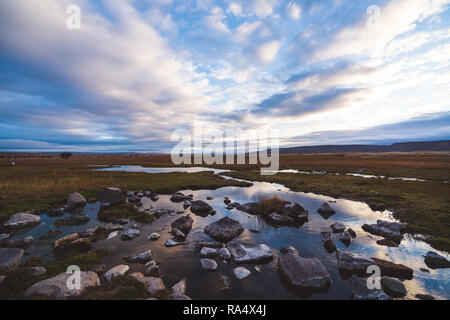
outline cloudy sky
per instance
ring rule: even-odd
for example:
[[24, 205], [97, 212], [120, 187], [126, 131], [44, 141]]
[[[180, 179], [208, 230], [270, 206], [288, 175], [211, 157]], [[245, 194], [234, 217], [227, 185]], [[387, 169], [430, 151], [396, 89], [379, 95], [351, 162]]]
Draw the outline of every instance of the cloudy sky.
[[[196, 124], [208, 129], [278, 130], [283, 146], [326, 144], [374, 143], [450, 139], [450, 0], [394, 0], [390, 1], [298, 0], [66, 0], [0, 0], [0, 150], [51, 151], [169, 151], [172, 146], [171, 135], [175, 129], [190, 129]], [[68, 8], [76, 4], [81, 10], [81, 29], [67, 28]]]

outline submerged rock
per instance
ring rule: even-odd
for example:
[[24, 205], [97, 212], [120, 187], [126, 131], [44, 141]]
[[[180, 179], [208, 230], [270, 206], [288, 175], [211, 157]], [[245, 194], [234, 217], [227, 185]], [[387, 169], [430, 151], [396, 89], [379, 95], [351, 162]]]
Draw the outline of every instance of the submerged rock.
[[136, 263], [145, 264], [148, 262], [153, 260], [153, 254], [151, 249], [148, 249], [138, 254], [133, 256], [125, 257], [124, 260], [130, 263]]
[[214, 260], [205, 258], [203, 259], [201, 259], [201, 263], [202, 267], [204, 270], [213, 271], [217, 269], [217, 264]]
[[210, 214], [212, 215], [216, 213], [215, 212], [211, 206], [207, 203], [201, 200], [196, 200], [198, 201], [192, 201], [191, 204], [190, 208], [191, 212], [200, 216], [206, 216]]
[[220, 289], [223, 291], [229, 290], [231, 287], [231, 282], [229, 278], [227, 276], [223, 275], [222, 274], [220, 281], [219, 280], [220, 285]]
[[139, 230], [130, 228], [130, 229], [125, 230], [122, 234], [120, 238], [125, 241], [131, 240], [141, 235]]
[[239, 280], [241, 280], [249, 276], [252, 273], [249, 270], [244, 267], [238, 267], [233, 270], [233, 272], [234, 276]]
[[223, 242], [227, 242], [238, 236], [243, 233], [244, 229], [242, 225], [237, 221], [227, 217], [225, 217], [209, 225], [204, 228], [204, 232], [212, 238], [217, 241]]
[[450, 262], [444, 257], [440, 255], [435, 252], [429, 251], [425, 257], [424, 261], [426, 265], [430, 268], [434, 269], [445, 268], [450, 268]]
[[3, 273], [12, 270], [16, 269], [20, 264], [24, 253], [24, 250], [17, 248], [0, 248], [0, 273]]
[[398, 247], [399, 245], [400, 244], [396, 242], [388, 239], [380, 239], [382, 240], [377, 240], [376, 243], [383, 246], [392, 247]]
[[324, 219], [327, 219], [336, 213], [331, 207], [328, 203], [324, 202], [321, 206], [317, 211]]
[[189, 215], [185, 215], [187, 216], [183, 216], [175, 220], [171, 225], [172, 229], [177, 229], [181, 231], [182, 233], [187, 234], [192, 229], [193, 221], [192, 217]]
[[68, 279], [73, 274], [69, 273], [63, 273], [51, 278], [38, 282], [28, 289], [25, 293], [25, 298], [37, 297], [51, 299], [64, 300], [73, 297], [78, 296], [84, 292], [87, 288], [91, 287], [100, 286], [100, 281], [98, 276], [95, 272], [89, 271], [82, 271], [80, 274], [80, 289], [73, 288], [67, 285]]
[[228, 244], [227, 247], [231, 254], [232, 258], [235, 263], [264, 263], [273, 260], [273, 256], [272, 249], [265, 244], [261, 244], [254, 247], [247, 247], [240, 243], [236, 241]]
[[382, 277], [381, 280], [381, 284], [384, 292], [392, 297], [397, 298], [401, 298], [407, 295], [407, 291], [405, 287], [401, 281], [397, 279], [388, 277]]
[[71, 209], [79, 207], [82, 207], [87, 204], [85, 203], [87, 202], [86, 200], [80, 193], [76, 192], [71, 194], [70, 194], [67, 199], [67, 206], [70, 210]]
[[324, 291], [328, 289], [331, 284], [331, 278], [327, 270], [318, 258], [303, 258], [297, 255], [290, 254], [284, 254], [279, 258], [278, 269], [281, 278], [291, 289], [298, 290]]
[[4, 223], [4, 227], [7, 228], [13, 229], [14, 228], [23, 228], [27, 227], [34, 226], [40, 223], [40, 217], [36, 215], [27, 213], [16, 213], [11, 216], [8, 221]]
[[104, 276], [107, 281], [110, 281], [115, 278], [121, 276], [125, 275], [128, 271], [130, 269], [129, 266], [125, 265], [119, 265], [113, 268], [112, 268], [106, 272]]

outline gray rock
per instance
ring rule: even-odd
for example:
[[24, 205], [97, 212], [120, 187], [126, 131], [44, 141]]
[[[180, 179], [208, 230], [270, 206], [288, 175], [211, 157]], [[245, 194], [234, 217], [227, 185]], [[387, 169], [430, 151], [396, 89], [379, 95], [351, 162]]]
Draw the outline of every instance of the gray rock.
[[121, 240], [125, 240], [125, 241], [134, 239], [135, 238], [141, 235], [139, 230], [130, 228], [124, 231], [121, 236]]
[[401, 264], [397, 264], [381, 259], [373, 257], [371, 260], [379, 267], [381, 271], [381, 275], [384, 276], [393, 277], [401, 279], [406, 279], [410, 280], [413, 279], [413, 269], [408, 267]]
[[219, 284], [220, 282], [220, 289], [223, 291], [229, 290], [231, 287], [231, 283], [230, 279], [226, 276], [222, 275]]
[[180, 294], [185, 294], [186, 292], [186, 280], [185, 278], [181, 280], [172, 287], [172, 291], [175, 293]]
[[278, 266], [278, 270], [281, 278], [287, 286], [295, 290], [325, 291], [331, 286], [331, 278], [327, 270], [318, 258], [303, 258], [297, 255], [289, 254], [283, 254], [279, 259]]
[[12, 270], [16, 269], [20, 264], [24, 253], [24, 250], [16, 248], [0, 248], [0, 273], [3, 273]]
[[230, 202], [231, 204], [231, 201], [229, 197], [224, 197], [224, 203], [228, 205]]
[[35, 267], [30, 267], [30, 274], [33, 276], [39, 276], [44, 275], [47, 271], [45, 267], [41, 266], [37, 266]]
[[160, 272], [159, 265], [158, 267], [155, 263], [152, 265], [147, 267], [144, 273], [147, 276], [156, 277], [160, 277]]
[[81, 278], [80, 284], [80, 288], [78, 289], [70, 287], [67, 284], [69, 277], [73, 275], [70, 273], [63, 273], [51, 278], [38, 282], [28, 289], [25, 293], [25, 298], [38, 297], [50, 299], [64, 300], [73, 297], [78, 296], [86, 290], [87, 288], [91, 287], [100, 286], [100, 281], [98, 276], [95, 272], [89, 271], [83, 271], [79, 273]]
[[153, 260], [153, 254], [151, 249], [148, 249], [138, 254], [133, 256], [126, 257], [123, 259], [129, 263], [134, 263], [145, 264], [148, 262]]
[[173, 293], [168, 296], [168, 300], [178, 300], [185, 301], [192, 300], [192, 299], [184, 294], [177, 293]]
[[201, 263], [202, 267], [204, 270], [213, 271], [217, 269], [217, 264], [214, 260], [205, 258], [203, 259], [201, 259]]
[[284, 254], [291, 253], [289, 254], [299, 255], [299, 253], [297, 249], [292, 246], [287, 246], [282, 248], [281, 247], [280, 252]]
[[186, 200], [189, 200], [189, 197], [185, 196], [184, 194], [180, 192], [177, 192], [171, 196], [170, 200], [173, 202], [182, 202]]
[[192, 229], [193, 221], [192, 217], [189, 215], [185, 215], [187, 216], [183, 216], [175, 220], [171, 225], [172, 229], [176, 229], [175, 228], [179, 230], [185, 234], [190, 233], [188, 232]]
[[219, 257], [223, 260], [229, 260], [231, 259], [231, 255], [228, 249], [226, 248], [220, 248], [218, 251], [218, 253]]
[[382, 220], [377, 220], [377, 224], [364, 224], [362, 227], [363, 230], [374, 235], [381, 236], [385, 238], [389, 239], [398, 243], [402, 241], [403, 237], [402, 233], [407, 229], [407, 224], [391, 222], [387, 222]]
[[0, 234], [0, 247], [2, 247], [6, 246], [7, 243], [10, 237], [10, 235], [8, 234]]
[[369, 289], [367, 283], [367, 279], [363, 279], [353, 275], [347, 280], [347, 283], [352, 290], [352, 300], [390, 300], [392, 299], [387, 295], [380, 289]]
[[237, 221], [227, 217], [225, 217], [215, 222], [210, 224], [204, 228], [204, 232], [212, 238], [217, 241], [223, 242], [227, 242], [238, 236], [243, 233], [244, 229], [242, 225]]
[[200, 255], [204, 258], [212, 258], [218, 255], [218, 249], [211, 248], [205, 247], [203, 247], [200, 252]]
[[335, 251], [336, 250], [336, 246], [334, 240], [332, 232], [328, 231], [326, 231], [321, 233], [322, 235], [322, 239], [324, 247], [328, 253], [331, 253]]
[[183, 232], [176, 228], [173, 228], [172, 230], [172, 234], [175, 240], [180, 241], [184, 241], [186, 237], [186, 236]]
[[22, 238], [11, 240], [10, 239], [7, 243], [7, 247], [14, 248], [22, 248], [22, 249], [26, 248], [30, 246], [34, 243], [34, 238], [31, 236], [27, 236]]
[[162, 236], [158, 233], [155, 232], [151, 234], [150, 235], [148, 239], [152, 241], [156, 241], [157, 240]]
[[425, 257], [425, 264], [430, 268], [434, 269], [445, 268], [449, 268], [450, 266], [450, 262], [444, 257], [440, 255], [435, 252], [429, 251]]
[[191, 204], [190, 209], [193, 213], [204, 217], [210, 214], [212, 215], [215, 213], [212, 207], [207, 203], [201, 200], [196, 200], [198, 201], [192, 201]]
[[11, 228], [9, 229], [19, 228], [23, 228], [32, 226], [36, 225], [40, 223], [40, 217], [36, 215], [27, 213], [16, 213], [11, 216], [8, 221], [4, 223], [5, 228]]
[[346, 228], [345, 225], [339, 222], [337, 222], [331, 225], [330, 226], [330, 227], [333, 231], [335, 233], [340, 233], [344, 232]]
[[266, 217], [267, 222], [268, 222], [275, 225], [292, 225], [294, 222], [294, 220], [290, 217], [288, 215], [280, 214], [276, 212], [273, 212]]
[[376, 243], [383, 246], [392, 247], [398, 247], [399, 245], [399, 243], [392, 240], [386, 239], [380, 239], [382, 240], [377, 240]]
[[122, 191], [118, 188], [112, 187], [107, 188], [98, 194], [98, 200], [101, 204], [102, 207], [106, 207], [112, 205], [116, 205], [126, 203], [127, 199], [125, 195], [120, 192]]
[[140, 282], [144, 284], [146, 288], [148, 293], [153, 296], [157, 294], [165, 291], [165, 286], [162, 280], [162, 279], [155, 277], [145, 277], [143, 273], [137, 272], [136, 272], [131, 274], [132, 278], [133, 277]]
[[120, 225], [121, 226], [115, 226], [107, 227], [106, 230], [110, 232], [120, 231], [124, 230], [124, 227]]
[[178, 242], [173, 239], [167, 239], [166, 243], [165, 241], [165, 246], [168, 247], [172, 247], [180, 245], [184, 245], [186, 243], [182, 242]]
[[244, 267], [238, 267], [233, 270], [233, 272], [234, 276], [239, 280], [241, 280], [249, 276], [252, 273], [249, 270]]
[[196, 248], [197, 250], [201, 250], [203, 247], [214, 248], [218, 249], [224, 247], [224, 244], [219, 242], [218, 242], [201, 241], [196, 243]]
[[107, 271], [104, 276], [107, 281], [110, 281], [115, 278], [121, 276], [125, 275], [129, 270], [130, 269], [129, 266], [125, 265], [119, 265]]
[[227, 247], [231, 254], [232, 258], [235, 263], [264, 263], [273, 260], [273, 254], [271, 248], [264, 244], [260, 244], [254, 247], [247, 247], [240, 243], [235, 241], [228, 244]]
[[339, 240], [343, 243], [348, 247], [350, 244], [352, 240], [352, 238], [351, 234], [347, 231], [344, 232], [340, 235]]
[[367, 268], [370, 266], [375, 264], [373, 260], [362, 255], [353, 253], [345, 252], [337, 250], [336, 254], [338, 262], [338, 269], [349, 272], [354, 274], [361, 275], [367, 275]]
[[53, 245], [53, 249], [57, 249], [62, 246], [66, 244], [74, 241], [78, 239], [79, 239], [79, 237], [77, 233], [73, 233], [75, 234], [70, 234], [63, 237], [55, 241]]
[[324, 202], [321, 206], [317, 211], [323, 218], [328, 219], [328, 218], [336, 213], [331, 207], [328, 203]]
[[382, 277], [381, 280], [381, 284], [384, 292], [392, 297], [397, 298], [401, 298], [407, 295], [407, 291], [405, 287], [401, 281], [397, 279], [388, 277]]
[[184, 209], [186, 209], [190, 207], [191, 206], [191, 202], [189, 200], [185, 200], [187, 201], [184, 201], [183, 206]]
[[55, 226], [59, 227], [64, 226], [83, 225], [87, 223], [90, 219], [86, 214], [78, 214], [65, 218], [60, 219], [54, 222]]
[[107, 240], [114, 238], [118, 236], [120, 232], [118, 231], [113, 231], [115, 232], [111, 232], [107, 237]]
[[80, 193], [76, 192], [71, 194], [70, 194], [67, 199], [67, 207], [72, 209], [73, 208], [81, 207], [85, 206], [87, 201], [86, 200]]
[[352, 228], [348, 228], [347, 231], [351, 236], [352, 238], [356, 238], [357, 234], [356, 233]]

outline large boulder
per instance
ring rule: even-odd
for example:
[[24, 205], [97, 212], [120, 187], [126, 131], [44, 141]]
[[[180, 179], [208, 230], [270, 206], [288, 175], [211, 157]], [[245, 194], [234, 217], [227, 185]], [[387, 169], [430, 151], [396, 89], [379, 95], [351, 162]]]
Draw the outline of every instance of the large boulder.
[[121, 276], [125, 275], [128, 271], [130, 269], [129, 266], [125, 265], [119, 265], [117, 266], [112, 268], [106, 272], [104, 276], [107, 281], [110, 281], [115, 278]]
[[303, 258], [297, 255], [292, 254], [288, 254], [284, 254], [279, 258], [278, 269], [280, 276], [284, 283], [289, 287], [295, 290], [299, 290], [324, 291], [328, 289], [331, 284], [331, 278], [327, 270], [318, 258]]
[[449, 268], [450, 266], [450, 262], [444, 257], [434, 252], [430, 251], [429, 251], [425, 257], [425, 262], [427, 266], [433, 269], [445, 268]]
[[407, 295], [407, 291], [405, 287], [401, 281], [397, 279], [388, 277], [382, 277], [381, 280], [381, 284], [384, 292], [392, 297], [397, 298], [401, 298]]
[[80, 193], [76, 192], [71, 194], [70, 194], [67, 199], [67, 206], [70, 210], [71, 209], [84, 206], [85, 205], [87, 201], [86, 200]]
[[187, 216], [183, 216], [175, 220], [171, 225], [172, 229], [177, 229], [186, 234], [192, 229], [193, 221], [192, 217], [189, 215], [185, 215]]
[[49, 299], [65, 300], [69, 298], [78, 296], [84, 292], [87, 288], [91, 287], [100, 286], [100, 281], [98, 276], [95, 272], [89, 271], [82, 271], [80, 274], [80, 286], [77, 290], [76, 286], [68, 286], [68, 279], [70, 281], [69, 277], [74, 276], [76, 274], [67, 273], [63, 273], [51, 278], [38, 282], [28, 289], [25, 293], [25, 298], [37, 297]]
[[98, 200], [101, 204], [102, 207], [105, 207], [119, 204], [126, 203], [127, 199], [125, 195], [123, 194], [119, 188], [114, 187], [111, 187], [107, 188], [98, 194]]
[[356, 276], [352, 275], [346, 282], [352, 290], [352, 300], [391, 300], [391, 298], [387, 295], [380, 289], [369, 289], [367, 283], [367, 279], [363, 279]]
[[373, 260], [369, 258], [362, 255], [348, 252], [344, 252], [337, 249], [336, 254], [338, 262], [338, 269], [351, 273], [359, 275], [367, 275], [367, 268], [375, 264]]
[[235, 241], [228, 244], [227, 247], [230, 252], [232, 259], [235, 263], [264, 263], [273, 260], [273, 253], [271, 248], [264, 244], [260, 244], [254, 247], [247, 247], [240, 243]]
[[237, 221], [227, 217], [225, 217], [205, 227], [204, 232], [212, 238], [217, 241], [223, 242], [227, 242], [238, 236], [242, 234], [244, 230], [243, 226]]
[[40, 217], [36, 215], [27, 213], [16, 213], [11, 216], [8, 221], [4, 223], [5, 228], [11, 228], [9, 229], [19, 228], [23, 228], [32, 226], [36, 225], [40, 223]]
[[126, 257], [123, 259], [129, 263], [134, 263], [145, 264], [148, 262], [153, 260], [153, 254], [151, 249], [146, 250], [138, 254], [133, 256]]
[[196, 200], [198, 201], [192, 201], [191, 204], [190, 209], [193, 213], [204, 217], [210, 214], [213, 215], [215, 212], [211, 206], [207, 203], [201, 200]]
[[131, 274], [132, 278], [133, 277], [140, 282], [143, 283], [146, 288], [148, 293], [152, 296], [157, 295], [155, 294], [163, 293], [166, 289], [162, 279], [155, 277], [145, 277], [143, 273], [137, 272], [136, 272]]
[[6, 272], [15, 269], [20, 265], [24, 252], [24, 250], [17, 248], [0, 248], [0, 273]]

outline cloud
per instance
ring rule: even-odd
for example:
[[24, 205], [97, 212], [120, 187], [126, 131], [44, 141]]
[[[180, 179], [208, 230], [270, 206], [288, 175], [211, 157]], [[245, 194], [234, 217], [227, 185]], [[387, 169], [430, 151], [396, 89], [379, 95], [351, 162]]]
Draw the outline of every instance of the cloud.
[[266, 17], [273, 14], [274, 12], [274, 8], [277, 3], [277, 1], [273, 0], [252, 0], [250, 5], [251, 9], [256, 16], [261, 17]]
[[225, 19], [225, 15], [220, 7], [214, 7], [211, 12], [211, 15], [207, 16], [206, 19], [206, 24], [211, 28], [221, 32], [227, 33], [231, 32], [230, 31], [227, 26], [223, 21]]
[[237, 17], [243, 17], [244, 15], [242, 7], [239, 3], [233, 2], [231, 2], [228, 7], [227, 9], [227, 13], [230, 13]]
[[260, 63], [265, 64], [267, 64], [273, 61], [276, 57], [281, 45], [281, 42], [277, 40], [273, 40], [273, 41], [268, 42], [261, 45], [256, 49], [256, 55]]
[[287, 6], [287, 12], [288, 16], [292, 19], [297, 20], [300, 18], [301, 14], [301, 8], [294, 2], [289, 2], [289, 4]]

